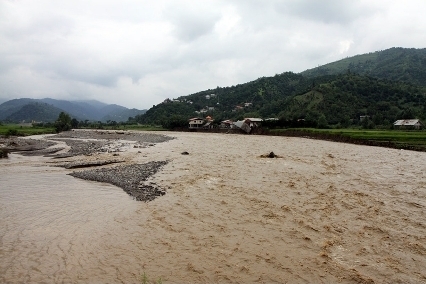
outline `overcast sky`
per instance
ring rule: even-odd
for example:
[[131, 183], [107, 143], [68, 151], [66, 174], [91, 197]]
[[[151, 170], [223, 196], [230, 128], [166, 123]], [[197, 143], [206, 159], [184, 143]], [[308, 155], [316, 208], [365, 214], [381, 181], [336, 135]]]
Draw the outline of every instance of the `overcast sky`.
[[25, 97], [75, 100], [80, 99], [94, 99], [131, 108], [145, 109], [161, 102], [166, 98], [170, 99], [204, 90], [240, 84], [265, 76], [271, 76], [288, 71], [298, 72], [354, 55], [395, 47], [426, 48], [426, 0], [420, 0], [246, 0], [200, 0], [196, 1], [170, 0], [123, 0], [119, 1], [103, 0], [96, 1], [86, 0], [0, 0], [0, 101]]

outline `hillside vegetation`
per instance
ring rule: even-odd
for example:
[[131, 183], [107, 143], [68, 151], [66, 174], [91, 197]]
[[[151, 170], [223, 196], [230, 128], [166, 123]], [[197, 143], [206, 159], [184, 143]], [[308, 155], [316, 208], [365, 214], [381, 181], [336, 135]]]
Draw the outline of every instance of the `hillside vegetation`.
[[426, 86], [426, 48], [420, 49], [392, 48], [386, 50], [365, 54], [355, 56], [304, 71], [302, 75], [311, 78], [326, 75], [335, 75], [350, 72], [389, 80], [400, 81], [416, 85]]
[[136, 116], [135, 121], [145, 124], [159, 124], [169, 128], [186, 125], [189, 118], [199, 116], [212, 116], [216, 122], [227, 119], [237, 120], [246, 117], [277, 118], [288, 121], [297, 120], [304, 120], [306, 126], [316, 126], [321, 118], [323, 126], [347, 127], [354, 124], [361, 125], [360, 117], [365, 116], [364, 126], [369, 128], [380, 127], [390, 127], [395, 120], [407, 118], [426, 119], [426, 49], [414, 49], [392, 48], [387, 50], [351, 57], [297, 74], [291, 72], [287, 72], [270, 77], [263, 77], [247, 83], [229, 87], [210, 89], [164, 102], [152, 107], [145, 114]]

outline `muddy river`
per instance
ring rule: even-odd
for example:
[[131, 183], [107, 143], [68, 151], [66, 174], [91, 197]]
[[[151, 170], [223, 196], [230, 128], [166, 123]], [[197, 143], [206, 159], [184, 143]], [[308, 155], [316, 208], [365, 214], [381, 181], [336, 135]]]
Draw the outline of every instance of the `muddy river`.
[[[120, 156], [138, 163], [157, 160], [169, 160], [164, 169], [153, 177], [153, 181], [167, 189], [167, 194], [149, 203], [135, 201], [120, 188], [107, 184], [81, 180], [67, 175], [71, 170], [51, 166], [49, 158], [14, 155], [0, 161], [0, 283], [139, 283], [144, 272], [150, 280], [168, 283], [426, 283], [426, 153], [415, 152], [295, 138], [215, 134], [168, 133], [178, 138], [146, 149], [130, 150]], [[272, 150], [279, 158], [260, 158]]]

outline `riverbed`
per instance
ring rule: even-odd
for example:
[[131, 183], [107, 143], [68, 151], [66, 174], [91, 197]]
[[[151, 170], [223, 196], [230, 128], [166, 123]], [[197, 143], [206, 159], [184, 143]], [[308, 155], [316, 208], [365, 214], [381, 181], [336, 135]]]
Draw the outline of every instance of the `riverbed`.
[[[285, 283], [361, 283], [424, 283], [426, 279], [426, 220], [426, 153], [297, 138], [247, 135], [169, 132], [164, 134], [177, 138], [145, 148], [136, 148], [131, 143], [121, 149], [118, 157], [126, 163], [146, 163], [152, 161], [169, 161], [166, 165], [149, 180], [166, 190], [166, 194], [149, 202], [137, 202], [120, 188], [109, 184], [83, 180], [66, 175], [74, 170], [55, 166], [52, 158], [11, 154], [9, 158], [0, 160], [0, 282], [51, 283], [61, 282], [84, 283], [139, 283], [143, 274], [153, 281], [161, 278], [163, 283]], [[78, 159], [97, 159], [106, 153]], [[273, 151], [277, 158], [262, 158]]]

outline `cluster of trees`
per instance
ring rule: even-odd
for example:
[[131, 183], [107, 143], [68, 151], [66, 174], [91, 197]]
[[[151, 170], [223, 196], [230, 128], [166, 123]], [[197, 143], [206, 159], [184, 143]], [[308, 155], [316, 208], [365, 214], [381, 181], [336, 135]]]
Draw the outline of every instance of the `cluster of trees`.
[[[67, 131], [73, 129], [81, 128], [102, 129], [105, 127], [117, 128], [133, 123], [131, 122], [120, 122], [109, 120], [105, 123], [101, 121], [88, 121], [90, 120], [78, 121], [77, 119], [73, 118], [68, 114], [64, 112], [61, 112], [56, 120], [53, 124], [54, 129], [58, 133], [63, 131]], [[40, 126], [49, 127], [53, 125], [50, 123], [39, 123], [32, 126]], [[130, 121], [133, 118], [129, 118]]]

